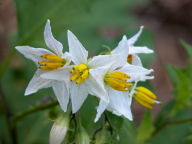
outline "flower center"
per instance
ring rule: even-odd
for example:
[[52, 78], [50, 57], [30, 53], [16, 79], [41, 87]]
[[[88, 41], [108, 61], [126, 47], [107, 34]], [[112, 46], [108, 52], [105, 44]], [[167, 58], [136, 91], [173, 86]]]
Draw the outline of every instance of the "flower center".
[[39, 69], [46, 70], [54, 70], [62, 67], [66, 64], [66, 60], [54, 54], [43, 54], [45, 55], [41, 55], [41, 59], [42, 58], [46, 59], [44, 61], [40, 61], [38, 62], [39, 66]]
[[132, 63], [133, 59], [133, 55], [129, 54], [127, 57], [127, 61], [128, 63]]
[[134, 97], [137, 102], [142, 106], [149, 109], [152, 109], [152, 104], [157, 104], [160, 102], [155, 100], [157, 99], [156, 95], [146, 88], [144, 87], [136, 87], [135, 91], [136, 90], [135, 94], [134, 92]]
[[113, 72], [111, 73], [106, 74], [104, 80], [106, 84], [107, 84], [114, 89], [120, 91], [128, 91], [128, 88], [132, 87], [131, 86], [131, 85], [128, 81], [127, 83], [127, 79], [128, 79], [131, 77], [126, 74], [122, 72]]
[[73, 66], [73, 67], [70, 71], [71, 75], [70, 80], [72, 81], [76, 81], [76, 84], [79, 84], [83, 82], [88, 78], [89, 74], [89, 70], [88, 66], [84, 64], [79, 64], [81, 65], [77, 65]]

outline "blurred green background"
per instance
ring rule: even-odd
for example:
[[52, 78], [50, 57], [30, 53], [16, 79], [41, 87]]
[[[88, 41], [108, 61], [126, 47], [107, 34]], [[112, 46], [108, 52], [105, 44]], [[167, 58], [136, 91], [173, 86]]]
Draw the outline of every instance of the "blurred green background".
[[[35, 47], [46, 47], [44, 42], [43, 33], [45, 23], [47, 19], [50, 19], [53, 33], [56, 38], [64, 44], [64, 50], [68, 51], [66, 32], [69, 28], [75, 34], [89, 52], [89, 57], [108, 50], [101, 45], [107, 45], [112, 48], [116, 47], [119, 41], [124, 34], [129, 38], [139, 30], [140, 25], [146, 26], [136, 45], [141, 46], [146, 46], [155, 50], [155, 54], [145, 55], [141, 55], [144, 65], [148, 68], [154, 68], [156, 79], [149, 83], [149, 82], [142, 84], [151, 89], [157, 94], [158, 98], [163, 103], [150, 111], [146, 110], [134, 103], [132, 107], [135, 121], [131, 122], [123, 118], [107, 113], [110, 118], [112, 126], [115, 132], [112, 135], [106, 131], [98, 135], [97, 139], [102, 139], [101, 135], [105, 137], [103, 142], [96, 142], [99, 144], [105, 143], [126, 144], [187, 144], [192, 143], [192, 118], [191, 114], [192, 98], [192, 71], [191, 64], [192, 50], [191, 46], [184, 42], [192, 43], [190, 32], [192, 26], [190, 20], [186, 21], [182, 15], [177, 15], [182, 12], [184, 17], [192, 4], [190, 1], [177, 1], [153, 0], [120, 0], [116, 1], [106, 0], [5, 0], [1, 0], [0, 3], [0, 71], [0, 80], [1, 84], [0, 95], [0, 143], [4, 144], [11, 143], [11, 139], [8, 123], [11, 118], [16, 114], [37, 105], [44, 104], [55, 98], [51, 89], [43, 89], [36, 93], [26, 97], [24, 95], [25, 88], [32, 77], [36, 69], [35, 64], [31, 61], [25, 58], [14, 49], [15, 45], [29, 45]], [[27, 116], [16, 123], [16, 130], [11, 137], [18, 137], [18, 144], [44, 144], [48, 143], [50, 130], [53, 123], [49, 117], [49, 110], [45, 110]], [[81, 110], [82, 123], [90, 137], [99, 126], [101, 121], [95, 124], [93, 121], [96, 113], [97, 102], [94, 97], [89, 97], [86, 101]]]

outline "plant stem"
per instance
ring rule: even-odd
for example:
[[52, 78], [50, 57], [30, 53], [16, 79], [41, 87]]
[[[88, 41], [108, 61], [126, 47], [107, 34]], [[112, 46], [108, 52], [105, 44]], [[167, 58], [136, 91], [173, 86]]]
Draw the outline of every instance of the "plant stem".
[[113, 128], [111, 123], [108, 117], [106, 112], [104, 112], [105, 121], [109, 124], [110, 128], [109, 126], [110, 130], [109, 128], [110, 131], [110, 134], [113, 135]]
[[39, 111], [46, 110], [47, 109], [55, 106], [58, 105], [58, 101], [54, 100], [55, 101], [52, 101], [48, 103], [41, 105], [43, 104], [35, 106], [24, 111], [19, 113], [14, 116], [13, 115], [12, 122], [12, 126], [16, 126], [15, 125], [18, 121], [26, 116]]
[[176, 120], [172, 121], [168, 121], [163, 123], [155, 129], [155, 130], [152, 135], [154, 136], [155, 135], [158, 133], [164, 128], [171, 125], [177, 125], [186, 123], [191, 122], [192, 122], [192, 118], [188, 118], [190, 119]]
[[11, 124], [11, 120], [13, 116], [13, 114], [9, 105], [7, 101], [6, 96], [5, 96], [1, 87], [1, 84], [0, 86], [0, 95], [3, 103], [2, 104], [3, 110], [5, 113], [6, 120], [8, 128], [9, 133], [11, 138], [11, 140], [13, 144], [17, 144], [18, 143], [17, 134], [17, 129], [16, 127], [12, 127]]

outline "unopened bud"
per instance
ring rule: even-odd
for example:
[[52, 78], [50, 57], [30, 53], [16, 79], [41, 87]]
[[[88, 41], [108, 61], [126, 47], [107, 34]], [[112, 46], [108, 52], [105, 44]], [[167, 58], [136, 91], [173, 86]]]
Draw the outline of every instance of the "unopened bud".
[[50, 144], [61, 144], [65, 137], [66, 136], [69, 125], [69, 118], [66, 116], [62, 116], [61, 118], [61, 116], [57, 118], [54, 123], [51, 129], [50, 134]]

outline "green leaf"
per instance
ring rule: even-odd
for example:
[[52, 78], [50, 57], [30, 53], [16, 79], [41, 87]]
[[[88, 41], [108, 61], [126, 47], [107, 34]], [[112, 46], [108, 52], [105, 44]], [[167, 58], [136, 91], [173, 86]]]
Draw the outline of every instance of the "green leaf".
[[147, 111], [147, 113], [146, 111], [142, 121], [141, 122], [140, 126], [138, 128], [136, 142], [138, 144], [143, 144], [150, 138], [152, 133], [154, 129], [153, 121], [152, 120], [152, 116], [150, 111]]
[[192, 64], [192, 46], [188, 44], [184, 41], [181, 40], [181, 44], [183, 45], [186, 50], [191, 64]]
[[182, 109], [190, 107], [192, 104], [192, 85], [191, 87], [192, 79], [192, 67], [190, 66], [189, 66], [185, 68], [178, 68], [170, 67], [172, 71], [172, 73], [169, 73], [172, 77], [173, 75], [174, 72], [174, 81], [173, 78], [172, 78], [174, 86], [174, 88], [173, 92], [175, 96], [175, 104], [172, 110], [171, 114], [172, 116], [178, 111]]
[[[152, 144], [190, 144], [190, 142], [187, 142], [185, 139], [186, 137], [189, 133], [189, 128], [191, 127], [191, 123], [189, 121], [188, 123], [172, 124], [172, 125], [168, 123], [165, 127], [162, 127], [162, 123], [159, 125], [157, 127], [158, 132], [156, 131], [154, 131], [153, 135], [151, 137], [147, 142], [147, 143]], [[191, 115], [190, 110], [184, 109], [179, 112], [173, 117], [170, 119], [168, 119], [164, 120], [165, 123], [171, 121], [187, 119], [191, 117]]]

